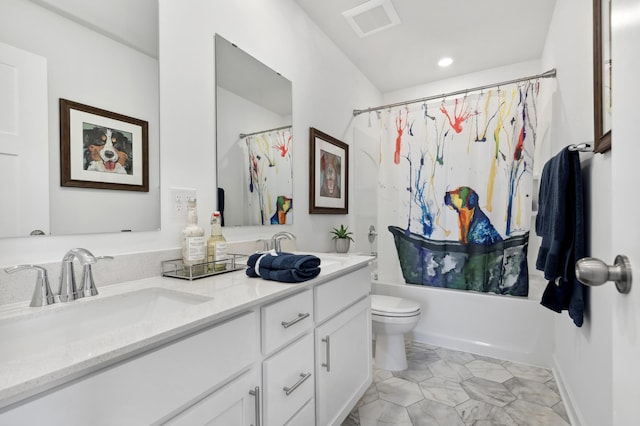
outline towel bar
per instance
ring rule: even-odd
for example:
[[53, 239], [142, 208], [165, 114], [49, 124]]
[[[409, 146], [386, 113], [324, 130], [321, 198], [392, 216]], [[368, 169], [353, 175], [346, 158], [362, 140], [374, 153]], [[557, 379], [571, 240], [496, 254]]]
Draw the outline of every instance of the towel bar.
[[582, 143], [578, 144], [573, 144], [568, 146], [568, 150], [571, 151], [587, 152], [591, 152], [592, 148], [591, 144], [587, 143]]

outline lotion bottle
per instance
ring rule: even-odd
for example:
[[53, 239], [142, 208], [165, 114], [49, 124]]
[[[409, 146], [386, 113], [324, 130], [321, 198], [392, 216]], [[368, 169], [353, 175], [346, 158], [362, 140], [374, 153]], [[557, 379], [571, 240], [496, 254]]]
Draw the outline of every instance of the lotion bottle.
[[215, 211], [211, 217], [211, 235], [207, 242], [207, 266], [209, 272], [218, 272], [226, 270], [227, 264], [221, 261], [227, 259], [227, 245], [226, 240], [222, 234], [221, 223], [221, 216], [219, 211]]
[[[198, 220], [196, 202], [196, 198], [191, 198], [188, 202], [187, 224], [183, 230], [182, 243], [182, 256], [186, 271], [195, 265], [204, 263], [206, 259], [206, 249], [204, 229], [198, 225]], [[191, 268], [191, 273], [202, 274], [203, 270], [197, 271], [195, 268]], [[204, 268], [204, 265], [199, 268]]]

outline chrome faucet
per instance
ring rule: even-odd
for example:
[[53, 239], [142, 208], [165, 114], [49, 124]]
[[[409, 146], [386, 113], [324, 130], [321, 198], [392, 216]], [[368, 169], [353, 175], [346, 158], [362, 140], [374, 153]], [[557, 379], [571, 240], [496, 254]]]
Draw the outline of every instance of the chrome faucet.
[[[91, 265], [96, 263], [99, 259], [114, 259], [108, 256], [97, 257], [87, 250], [82, 248], [76, 248], [67, 252], [63, 258], [60, 282], [60, 301], [65, 302], [72, 301], [87, 296], [97, 295], [98, 292], [93, 279]], [[76, 286], [73, 264], [73, 259], [77, 259], [83, 267], [83, 273], [80, 290]]]
[[54, 295], [51, 291], [48, 278], [47, 270], [41, 266], [33, 265], [19, 265], [5, 268], [5, 273], [13, 273], [24, 270], [33, 269], [38, 271], [35, 288], [30, 305], [32, 307], [39, 307], [55, 303]]
[[277, 254], [281, 252], [281, 245], [280, 241], [283, 239], [294, 240], [296, 239], [295, 235], [290, 232], [284, 231], [282, 231], [277, 233], [272, 236], [273, 247]]

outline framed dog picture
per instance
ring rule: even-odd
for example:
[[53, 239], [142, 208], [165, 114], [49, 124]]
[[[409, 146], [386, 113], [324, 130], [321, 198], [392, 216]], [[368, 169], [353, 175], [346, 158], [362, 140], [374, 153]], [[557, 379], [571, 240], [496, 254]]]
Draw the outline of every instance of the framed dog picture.
[[148, 122], [64, 99], [60, 99], [60, 148], [61, 186], [149, 192], [148, 150]]
[[349, 149], [348, 145], [314, 128], [310, 128], [310, 163], [309, 214], [348, 214], [348, 181]]

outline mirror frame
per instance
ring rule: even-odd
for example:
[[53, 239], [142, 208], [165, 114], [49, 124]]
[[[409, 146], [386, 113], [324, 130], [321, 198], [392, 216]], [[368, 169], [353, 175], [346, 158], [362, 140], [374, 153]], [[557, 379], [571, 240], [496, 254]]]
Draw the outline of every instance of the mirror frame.
[[604, 78], [603, 55], [603, 43], [611, 43], [610, 36], [610, 12], [607, 17], [609, 20], [605, 21], [602, 12], [602, 8], [603, 2], [610, 4], [610, 0], [593, 0], [593, 68], [594, 112], [594, 153], [605, 153], [611, 149], [611, 129], [604, 131], [603, 115], [604, 109], [603, 88]]

